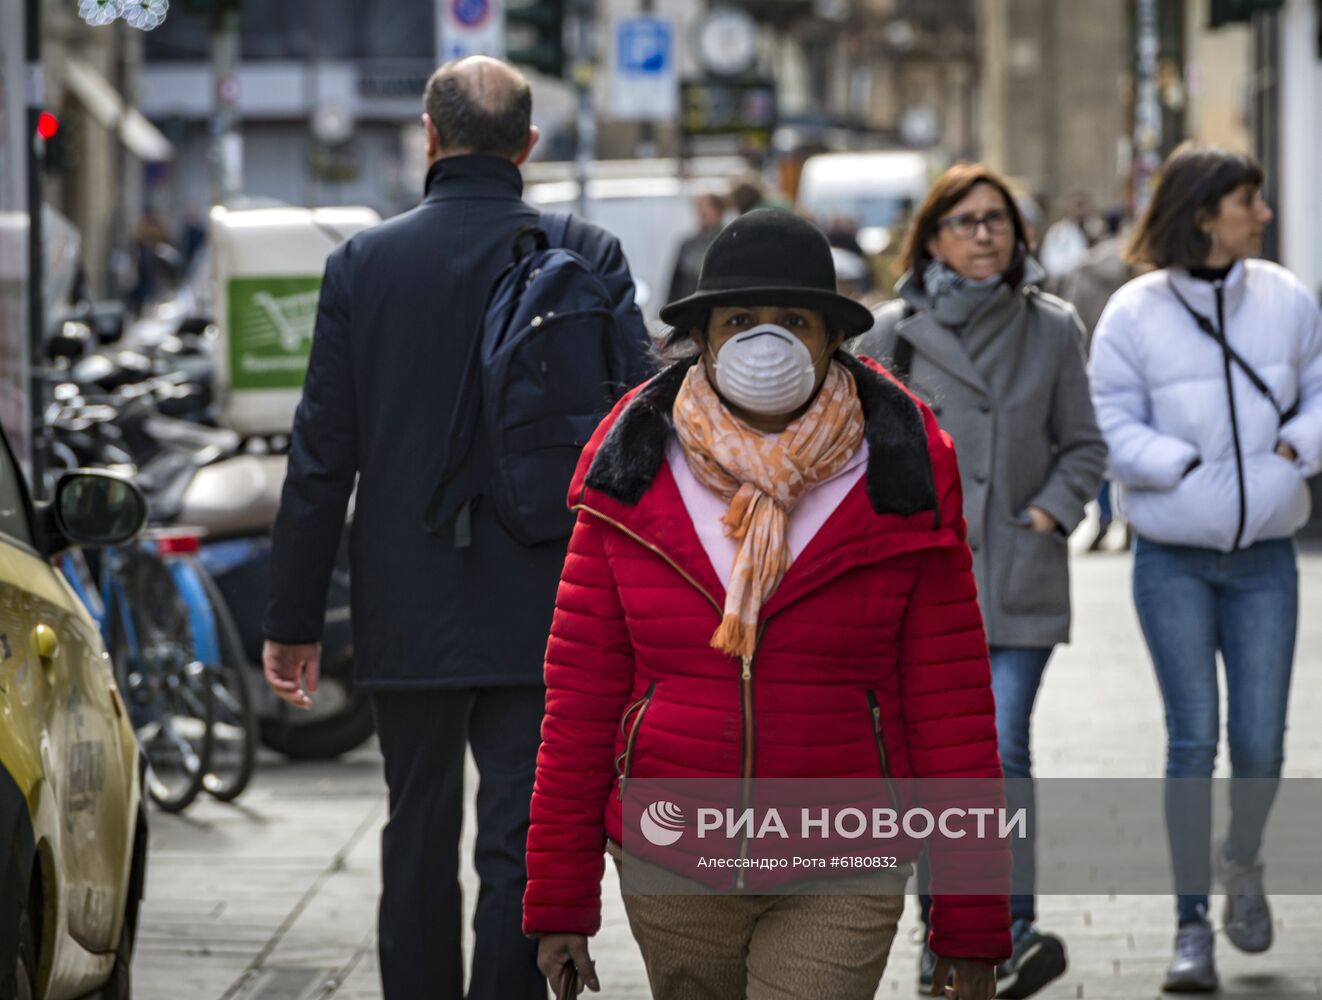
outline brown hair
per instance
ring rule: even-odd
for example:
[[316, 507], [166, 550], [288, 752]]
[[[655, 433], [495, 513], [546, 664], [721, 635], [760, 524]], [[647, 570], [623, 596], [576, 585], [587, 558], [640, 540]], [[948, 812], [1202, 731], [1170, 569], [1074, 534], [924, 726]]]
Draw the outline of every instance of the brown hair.
[[1149, 265], [1161, 268], [1174, 266], [1188, 268], [1203, 266], [1212, 248], [1212, 240], [1200, 227], [1200, 222], [1218, 216], [1221, 198], [1246, 184], [1257, 188], [1263, 184], [1263, 170], [1252, 157], [1213, 146], [1185, 142], [1178, 146], [1165, 161], [1152, 200], [1137, 226], [1126, 252], [1126, 260], [1133, 265]]
[[937, 236], [943, 217], [978, 184], [989, 184], [1001, 194], [1012, 222], [1016, 244], [1026, 244], [1025, 226], [1015, 199], [1008, 184], [998, 173], [981, 163], [959, 163], [949, 168], [935, 183], [914, 218], [902, 248], [899, 262], [901, 269], [912, 273], [921, 286], [923, 274], [932, 259], [926, 245]]

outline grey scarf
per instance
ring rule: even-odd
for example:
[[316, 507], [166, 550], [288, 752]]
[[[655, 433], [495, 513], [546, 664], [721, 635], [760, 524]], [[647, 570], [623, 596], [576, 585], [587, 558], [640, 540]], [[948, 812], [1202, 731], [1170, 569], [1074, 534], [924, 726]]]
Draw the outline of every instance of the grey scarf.
[[1004, 279], [1004, 275], [998, 274], [982, 280], [968, 279], [941, 262], [932, 260], [925, 270], [923, 287], [930, 303], [930, 313], [942, 325], [955, 330], [962, 329], [974, 313], [992, 297]]

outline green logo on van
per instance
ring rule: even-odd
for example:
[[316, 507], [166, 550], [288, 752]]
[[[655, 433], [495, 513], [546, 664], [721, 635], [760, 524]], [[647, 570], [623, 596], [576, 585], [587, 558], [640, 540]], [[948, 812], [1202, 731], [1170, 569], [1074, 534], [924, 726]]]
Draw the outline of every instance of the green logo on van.
[[316, 276], [288, 277], [262, 277], [230, 278], [228, 290], [230, 384], [236, 389], [300, 389], [303, 384], [312, 342], [321, 278]]

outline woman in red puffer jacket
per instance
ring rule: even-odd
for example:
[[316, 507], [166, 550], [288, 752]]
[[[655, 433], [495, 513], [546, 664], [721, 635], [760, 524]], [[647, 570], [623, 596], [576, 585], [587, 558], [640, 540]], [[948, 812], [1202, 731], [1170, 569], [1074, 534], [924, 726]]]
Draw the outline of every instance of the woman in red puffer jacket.
[[[701, 353], [675, 363], [621, 401], [584, 450], [569, 501], [579, 514], [561, 581], [546, 661], [547, 702], [528, 836], [524, 931], [541, 937], [539, 964], [553, 978], [568, 960], [596, 990], [586, 938], [599, 930], [604, 853], [636, 855], [634, 839], [625, 840], [622, 801], [626, 781], [664, 778], [801, 779], [1001, 778], [987, 652], [965, 533], [954, 450], [930, 413], [882, 369], [838, 351], [844, 339], [872, 326], [868, 310], [837, 294], [829, 245], [817, 228], [785, 212], [762, 209], [732, 222], [708, 249], [698, 292], [662, 311], [676, 342], [692, 340]], [[758, 997], [773, 983], [778, 996], [872, 998], [879, 983], [904, 900], [902, 873], [871, 895], [789, 894], [625, 895], [625, 906], [656, 997]], [[940, 887], [1009, 873], [1009, 852], [999, 840], [962, 841], [956, 851], [937, 839], [931, 845], [936, 895], [931, 945], [963, 1000], [991, 1000], [995, 963], [1010, 954], [1008, 898], [1002, 895], [940, 895]], [[921, 845], [907, 841], [889, 846], [903, 863], [914, 859]], [[775, 887], [748, 877], [734, 888]]]

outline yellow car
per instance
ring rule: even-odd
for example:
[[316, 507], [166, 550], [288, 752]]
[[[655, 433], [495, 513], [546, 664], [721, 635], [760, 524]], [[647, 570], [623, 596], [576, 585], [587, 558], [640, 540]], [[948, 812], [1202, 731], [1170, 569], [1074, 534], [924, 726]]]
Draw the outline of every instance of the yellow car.
[[49, 559], [71, 545], [121, 544], [137, 533], [145, 517], [145, 501], [134, 485], [105, 473], [70, 473], [61, 478], [50, 505], [33, 506], [8, 444], [0, 440], [0, 999], [61, 1000], [99, 991], [103, 1000], [122, 1000], [129, 996], [129, 967], [145, 870], [147, 840], [138, 749], [96, 624]]

